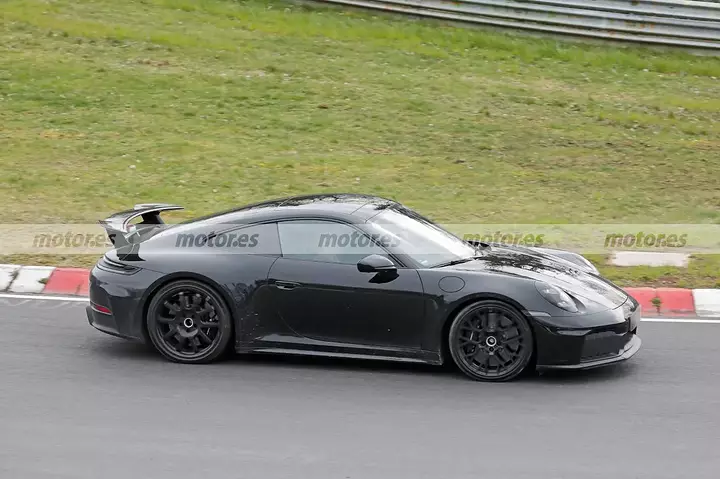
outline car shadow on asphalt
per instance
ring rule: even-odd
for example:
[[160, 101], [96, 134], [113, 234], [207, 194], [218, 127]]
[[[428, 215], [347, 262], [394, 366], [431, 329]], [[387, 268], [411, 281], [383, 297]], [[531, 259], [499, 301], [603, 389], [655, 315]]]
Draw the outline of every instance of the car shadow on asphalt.
[[550, 370], [539, 372], [532, 374], [527, 377], [527, 381], [534, 382], [552, 383], [563, 384], [571, 384], [597, 382], [613, 381], [625, 379], [635, 374], [638, 365], [631, 361], [593, 369], [585, 370]]
[[150, 346], [141, 343], [108, 336], [97, 336], [89, 339], [86, 346], [93, 354], [102, 359], [119, 359], [133, 362], [137, 361], [142, 362], [149, 362], [147, 361], [159, 362], [163, 361], [162, 356]]
[[[288, 354], [269, 354], [256, 353], [230, 355], [218, 364], [226, 366], [270, 368], [272, 367], [314, 370], [340, 371], [346, 374], [354, 372], [370, 372], [374, 374], [407, 374], [470, 381], [452, 364], [437, 366], [419, 363], [386, 361], [380, 360]], [[565, 370], [536, 372], [528, 370], [512, 383], [537, 384], [581, 384], [622, 380], [634, 374], [637, 368], [633, 361], [583, 371]], [[117, 338], [96, 338], [90, 346], [94, 354], [107, 359], [159, 364], [168, 362], [150, 346]]]
[[272, 354], [254, 353], [252, 354], [237, 354], [229, 358], [229, 362], [248, 365], [271, 366], [281, 366], [348, 371], [370, 371], [380, 373], [408, 373], [438, 375], [447, 370], [446, 366], [435, 366], [422, 363], [350, 358], [291, 354]]

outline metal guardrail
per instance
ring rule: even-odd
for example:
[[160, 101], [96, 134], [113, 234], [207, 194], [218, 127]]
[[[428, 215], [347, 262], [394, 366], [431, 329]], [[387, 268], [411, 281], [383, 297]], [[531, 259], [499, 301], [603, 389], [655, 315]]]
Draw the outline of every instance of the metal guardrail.
[[435, 0], [320, 0], [325, 2], [430, 17], [447, 20], [562, 34], [655, 44], [720, 50], [720, 3], [704, 1], [671, 0]]

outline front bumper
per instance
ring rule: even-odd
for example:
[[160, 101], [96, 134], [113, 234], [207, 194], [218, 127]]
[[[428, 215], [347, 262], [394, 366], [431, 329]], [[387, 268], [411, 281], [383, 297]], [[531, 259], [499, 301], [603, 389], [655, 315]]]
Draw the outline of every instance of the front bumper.
[[552, 369], [559, 370], [580, 370], [597, 368], [625, 361], [629, 359], [637, 353], [640, 349], [642, 342], [639, 336], [633, 335], [629, 342], [616, 354], [609, 355], [606, 357], [588, 360], [573, 364], [547, 365], [538, 365], [537, 369], [543, 370], [548, 370]]
[[[535, 334], [537, 351], [537, 369], [589, 369], [608, 365], [628, 360], [639, 351], [642, 342], [637, 332], [641, 316], [641, 308], [637, 302], [629, 298], [630, 303], [615, 309], [586, 316], [574, 317], [573, 327], [563, 327], [559, 318], [536, 318], [533, 325]], [[578, 327], [577, 323], [584, 323], [590, 326], [582, 328]]]

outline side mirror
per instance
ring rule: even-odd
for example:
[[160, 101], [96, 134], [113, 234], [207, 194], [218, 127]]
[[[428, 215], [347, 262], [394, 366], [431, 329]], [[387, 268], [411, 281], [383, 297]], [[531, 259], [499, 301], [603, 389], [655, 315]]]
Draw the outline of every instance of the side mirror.
[[373, 254], [364, 258], [357, 263], [357, 267], [358, 271], [365, 273], [394, 272], [398, 271], [396, 265], [389, 259], [381, 255]]

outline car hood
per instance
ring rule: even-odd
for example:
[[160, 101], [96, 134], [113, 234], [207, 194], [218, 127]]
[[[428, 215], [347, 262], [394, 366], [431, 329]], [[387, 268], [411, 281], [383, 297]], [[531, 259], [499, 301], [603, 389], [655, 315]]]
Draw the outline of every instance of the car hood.
[[585, 299], [612, 308], [622, 305], [627, 299], [627, 295], [623, 290], [611, 283], [569, 262], [553, 256], [532, 250], [501, 247], [494, 247], [484, 250], [475, 260], [446, 267], [442, 269], [469, 272], [493, 272], [518, 276], [548, 283], [561, 288], [579, 299]]

